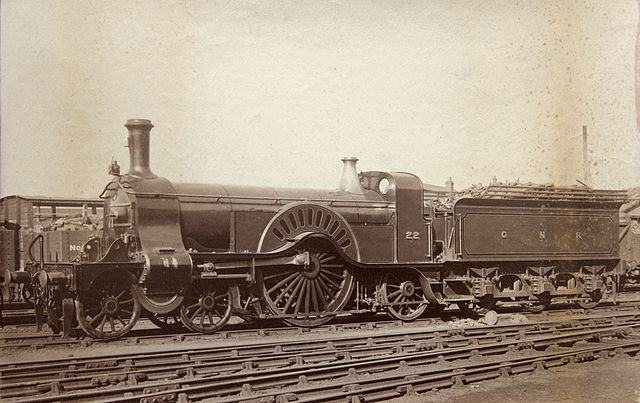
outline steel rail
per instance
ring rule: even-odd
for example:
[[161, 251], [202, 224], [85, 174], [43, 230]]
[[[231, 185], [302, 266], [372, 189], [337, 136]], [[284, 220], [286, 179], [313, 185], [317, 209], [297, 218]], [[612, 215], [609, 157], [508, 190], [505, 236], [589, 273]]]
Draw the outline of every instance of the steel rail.
[[[412, 344], [414, 352], [409, 354], [403, 354], [405, 347], [401, 345], [397, 348], [385, 351], [387, 355], [392, 354], [391, 360], [397, 365], [398, 359], [408, 362], [427, 359], [429, 355], [436, 357], [445, 353], [450, 358], [461, 358], [470, 351], [477, 353], [481, 351], [492, 354], [503, 352], [508, 345], [530, 348], [544, 346], [554, 343], [564, 343], [582, 340], [586, 337], [600, 337], [604, 334], [610, 333], [616, 335], [625, 330], [640, 326], [640, 321], [636, 318], [634, 323], [622, 326], [613, 326], [609, 325], [599, 329], [584, 329], [578, 330], [574, 328], [556, 329], [548, 334], [533, 333], [533, 336], [521, 331], [508, 337], [493, 333], [485, 338], [465, 340], [468, 345], [456, 346], [445, 348], [441, 341], [429, 347], [425, 344], [410, 340], [403, 340], [404, 344]], [[384, 364], [388, 358], [378, 358], [376, 352], [370, 352], [362, 357], [354, 357], [346, 350], [342, 355], [349, 358], [350, 364], [359, 368], [364, 365], [371, 370], [386, 370], [393, 369]], [[341, 372], [344, 368], [342, 362], [332, 353], [329, 358], [312, 361], [312, 368], [305, 368], [310, 377], [317, 369], [326, 372], [328, 368], [332, 376], [336, 376], [335, 371]], [[285, 361], [284, 366], [275, 367], [267, 366], [266, 374], [261, 370], [259, 377], [264, 378], [267, 385], [271, 379], [283, 376], [290, 380], [290, 370], [291, 362]], [[254, 369], [255, 360], [249, 362], [254, 364], [248, 365], [244, 364], [223, 376], [225, 382], [231, 382], [235, 384], [246, 381], [246, 374], [242, 371]], [[115, 381], [127, 381], [134, 384], [146, 378], [131, 374], [114, 374]], [[220, 369], [209, 370], [205, 372], [206, 368], [197, 367], [198, 378], [210, 376], [220, 379]], [[176, 377], [184, 376], [193, 377], [197, 370], [192, 366], [190, 372], [188, 368], [179, 368], [176, 373]], [[77, 397], [87, 396], [98, 397], [90, 391], [84, 391], [70, 394]], [[51, 389], [60, 389], [61, 380], [57, 380], [52, 383]], [[305, 354], [296, 357], [295, 363], [305, 363]], [[55, 395], [54, 400], [66, 400], [71, 395]], [[38, 398], [31, 395], [30, 401], [47, 401], [47, 397]], [[142, 386], [137, 388], [138, 393], [151, 390]], [[183, 383], [183, 380], [169, 381], [169, 384]], [[421, 353], [425, 348], [432, 351]], [[366, 350], [371, 350], [372, 345], [368, 345]], [[290, 357], [291, 352], [283, 355]], [[255, 375], [252, 379], [255, 386]], [[382, 362], [383, 366], [375, 366]], [[371, 368], [372, 363], [378, 363]], [[501, 340], [495, 342], [496, 337]]]
[[[138, 344], [149, 342], [176, 341], [185, 341], [189, 339], [210, 338], [249, 337], [258, 335], [262, 336], [275, 333], [289, 334], [301, 330], [287, 326], [282, 326], [280, 321], [262, 320], [258, 325], [249, 322], [227, 325], [223, 331], [209, 335], [197, 333], [176, 331], [168, 332], [160, 328], [144, 329], [136, 329], [118, 341], [80, 338], [64, 338], [54, 334], [14, 334], [0, 335], [0, 347], [15, 349], [43, 349], [56, 346], [63, 347], [85, 347], [89, 345], [120, 342]], [[357, 326], [368, 328], [376, 327], [395, 326], [415, 327], [429, 324], [444, 323], [443, 320], [462, 319], [469, 317], [457, 310], [440, 311], [440, 316], [422, 318], [409, 322], [403, 322], [396, 320], [390, 320], [384, 312], [373, 313], [366, 316], [366, 322], [337, 322], [340, 318], [327, 325], [304, 329], [304, 331], [313, 332], [338, 331], [342, 329]], [[502, 307], [498, 315], [518, 313], [530, 319], [550, 318], [554, 316], [573, 315], [584, 315], [597, 314], [601, 311], [606, 312], [613, 310], [619, 312], [629, 309], [640, 309], [640, 299], [636, 300], [621, 301], [616, 305], [609, 305], [605, 303], [589, 310], [582, 308], [575, 308], [553, 307], [548, 310], [537, 313], [523, 311], [518, 307]], [[362, 318], [353, 317], [358, 321]]]

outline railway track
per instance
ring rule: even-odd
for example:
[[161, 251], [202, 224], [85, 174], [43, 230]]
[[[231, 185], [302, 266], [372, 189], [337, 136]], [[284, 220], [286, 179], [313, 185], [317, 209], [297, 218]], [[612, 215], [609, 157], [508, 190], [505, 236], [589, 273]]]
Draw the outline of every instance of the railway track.
[[6, 363], [0, 366], [0, 395], [4, 401], [183, 401], [210, 399], [218, 401], [237, 401], [251, 399], [265, 399], [313, 401], [364, 397], [368, 400], [381, 400], [425, 390], [458, 384], [604, 356], [635, 354], [640, 348], [637, 330], [640, 326], [640, 312], [636, 310], [581, 317], [549, 319], [531, 323], [439, 330], [401, 327], [354, 332], [350, 335], [333, 334], [322, 337], [283, 337], [270, 341], [257, 340], [240, 343], [236, 340], [218, 340], [215, 347], [188, 347], [140, 353], [98, 355], [82, 358]]
[[[68, 348], [87, 347], [93, 345], [107, 344], [144, 345], [148, 344], [155, 345], [169, 343], [209, 340], [239, 339], [280, 335], [284, 336], [306, 332], [313, 334], [333, 333], [354, 330], [369, 330], [399, 327], [410, 328], [429, 326], [447, 323], [456, 320], [469, 318], [457, 310], [442, 311], [438, 317], [428, 318], [422, 318], [412, 322], [403, 322], [396, 320], [390, 320], [384, 313], [364, 315], [360, 318], [354, 317], [339, 318], [330, 324], [313, 328], [294, 328], [283, 326], [277, 321], [269, 321], [261, 322], [259, 326], [250, 322], [242, 322], [227, 326], [224, 331], [208, 335], [177, 330], [167, 333], [164, 329], [152, 328], [136, 330], [126, 337], [113, 341], [98, 340], [85, 337], [64, 338], [46, 332], [12, 333], [0, 334], [0, 347], [7, 349], [25, 349], [40, 350], [53, 347]], [[593, 315], [597, 316], [604, 312], [611, 312], [640, 311], [640, 300], [628, 300], [615, 305], [605, 304], [589, 310], [558, 306], [550, 310], [535, 314], [527, 312], [521, 312], [517, 307], [500, 309], [502, 313], [498, 314], [498, 318], [509, 317], [509, 314], [516, 313], [532, 321], [542, 318], [549, 318], [580, 315]], [[483, 320], [482, 316], [474, 319]]]

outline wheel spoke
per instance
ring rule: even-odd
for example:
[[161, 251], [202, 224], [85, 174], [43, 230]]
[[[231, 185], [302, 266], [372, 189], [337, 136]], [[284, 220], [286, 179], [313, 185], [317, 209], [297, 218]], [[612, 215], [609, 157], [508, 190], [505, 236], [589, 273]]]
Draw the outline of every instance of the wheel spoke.
[[300, 283], [302, 279], [302, 275], [300, 275], [293, 281], [283, 290], [281, 292], [278, 296], [275, 301], [276, 306], [282, 299], [293, 287], [297, 287], [299, 283]]
[[202, 310], [201, 306], [200, 308], [199, 306], [198, 309], [190, 316], [190, 320], [195, 323], [195, 319], [197, 316]]
[[399, 290], [397, 290], [393, 292], [388, 295], [388, 298], [392, 298], [401, 293], [401, 290], [397, 289]]
[[296, 303], [294, 313], [294, 315], [298, 313], [299, 313], [301, 306], [303, 302], [303, 298], [305, 294], [306, 290], [306, 286], [308, 281], [305, 277], [302, 282], [302, 286], [300, 289], [299, 293], [296, 298]]
[[227, 297], [227, 294], [225, 293], [218, 293], [213, 299], [214, 301], [218, 301], [223, 300]]
[[92, 325], [99, 319], [103, 317], [105, 315], [104, 312], [100, 312], [99, 314], [91, 319], [90, 319], [89, 323]]
[[319, 274], [319, 278], [320, 277], [335, 288], [339, 290], [340, 288], [339, 284], [330, 279], [325, 275], [324, 276], [324, 272], [322, 272]]
[[323, 268], [325, 267], [324, 264], [322, 270], [321, 268], [321, 273], [330, 275], [340, 280], [340, 281], [344, 280], [344, 276], [343, 275], [341, 270], [340, 273], [340, 274], [335, 273], [330, 270], [327, 270]]
[[324, 295], [324, 293], [320, 284], [320, 280], [318, 278], [314, 283], [314, 284], [317, 291], [317, 294], [320, 298], [320, 300], [322, 304], [323, 310], [325, 310], [326, 311], [328, 304]]
[[289, 297], [287, 301], [283, 310], [283, 313], [286, 313], [289, 309], [296, 298], [297, 295], [303, 283], [302, 279], [301, 281], [299, 281], [295, 288]]
[[[325, 258], [319, 258], [320, 263], [322, 263], [324, 267], [328, 265], [324, 265], [324, 263], [328, 262], [332, 260], [335, 260], [336, 256], [332, 255], [330, 255]], [[341, 266], [340, 264], [339, 266]]]
[[311, 282], [308, 278], [306, 282], [305, 302], [305, 313], [309, 314], [310, 310], [311, 289]]
[[314, 311], [319, 313], [320, 311], [319, 307], [317, 294], [316, 289], [316, 282], [314, 281], [309, 281], [311, 290], [311, 296], [314, 309]]
[[297, 272], [295, 272], [293, 273], [284, 279], [280, 281], [268, 290], [268, 294], [270, 294], [274, 291], [279, 288], [286, 283], [292, 280], [297, 276], [300, 274]]
[[271, 274], [264, 276], [263, 280], [267, 281], [275, 278], [282, 277], [286, 276], [291, 273], [296, 273], [296, 271], [294, 270], [287, 270], [289, 271], [277, 272], [275, 274]]
[[[321, 277], [319, 276], [316, 280], [322, 289], [325, 296], [328, 297], [329, 301], [332, 301], [334, 296], [329, 287]], [[328, 307], [328, 302], [327, 305]]]

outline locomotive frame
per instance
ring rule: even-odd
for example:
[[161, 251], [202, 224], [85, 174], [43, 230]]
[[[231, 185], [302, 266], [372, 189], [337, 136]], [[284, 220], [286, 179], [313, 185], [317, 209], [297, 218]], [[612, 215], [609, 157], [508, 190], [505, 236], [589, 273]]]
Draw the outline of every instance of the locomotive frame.
[[88, 334], [97, 338], [119, 338], [136, 324], [142, 307], [155, 314], [178, 315], [185, 326], [196, 332], [213, 333], [226, 324], [233, 311], [246, 318], [278, 318], [293, 326], [317, 326], [340, 314], [384, 310], [397, 319], [412, 321], [428, 309], [438, 310], [454, 303], [465, 309], [490, 309], [499, 301], [519, 304], [538, 312], [554, 301], [573, 302], [588, 308], [596, 304], [605, 293], [614, 292], [621, 273], [615, 271], [618, 260], [618, 210], [625, 198], [625, 192], [571, 188], [512, 186], [491, 186], [482, 197], [458, 199], [451, 208], [441, 208], [426, 196], [422, 181], [410, 173], [372, 171], [357, 173], [355, 158], [345, 158], [342, 178], [337, 191], [172, 183], [151, 173], [149, 162], [149, 138], [152, 125], [148, 119], [130, 119], [127, 123], [131, 168], [122, 176], [117, 166], [112, 169], [115, 178], [104, 189], [104, 234], [85, 243], [82, 262], [43, 266], [37, 277], [38, 294], [60, 309], [49, 314], [68, 334], [76, 323]]

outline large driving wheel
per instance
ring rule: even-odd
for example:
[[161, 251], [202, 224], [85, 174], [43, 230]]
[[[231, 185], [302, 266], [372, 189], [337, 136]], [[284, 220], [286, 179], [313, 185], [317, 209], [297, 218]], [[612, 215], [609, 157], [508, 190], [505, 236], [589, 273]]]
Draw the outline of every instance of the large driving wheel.
[[264, 268], [260, 271], [259, 279], [261, 283], [266, 304], [272, 313], [282, 317], [285, 322], [295, 326], [310, 327], [320, 325], [330, 320], [334, 314], [342, 310], [348, 301], [354, 287], [355, 281], [350, 268], [330, 243], [325, 241], [316, 240], [308, 242], [294, 253], [301, 253], [308, 252], [310, 259], [309, 265], [301, 266], [288, 266]]
[[410, 321], [414, 320], [423, 314], [428, 305], [421, 288], [418, 274], [412, 271], [404, 271], [399, 273], [395, 272], [385, 274], [383, 278], [380, 290], [383, 303], [392, 305], [386, 306], [387, 312], [391, 317], [405, 321]]
[[137, 280], [130, 272], [116, 271], [109, 271], [98, 276], [93, 282], [88, 291], [81, 293], [76, 302], [76, 317], [81, 328], [90, 336], [101, 339], [115, 339], [123, 336], [133, 328], [140, 314], [141, 308], [137, 300], [133, 299], [132, 290]]
[[187, 291], [179, 312], [182, 323], [189, 329], [195, 332], [210, 334], [218, 330], [226, 324], [232, 315], [232, 302], [234, 293], [237, 293], [237, 287], [234, 287], [210, 281], [192, 285]]

